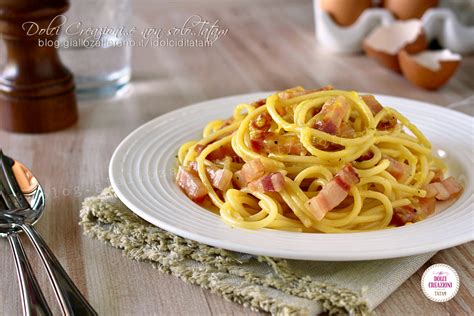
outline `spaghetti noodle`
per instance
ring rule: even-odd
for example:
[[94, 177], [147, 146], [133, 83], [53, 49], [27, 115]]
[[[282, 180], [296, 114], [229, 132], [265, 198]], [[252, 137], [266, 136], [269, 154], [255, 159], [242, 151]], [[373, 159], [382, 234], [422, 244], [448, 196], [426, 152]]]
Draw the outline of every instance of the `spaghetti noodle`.
[[360, 96], [357, 92], [337, 90], [327, 87], [317, 90], [307, 90], [297, 87], [270, 96], [265, 100], [237, 105], [231, 119], [211, 121], [204, 129], [202, 139], [183, 144], [178, 153], [179, 169], [176, 182], [190, 198], [220, 215], [225, 222], [232, 226], [251, 229], [266, 228], [291, 231], [334, 233], [374, 230], [403, 225], [421, 220], [433, 213], [436, 201], [451, 198], [463, 189], [453, 177], [444, 179], [445, 165], [432, 154], [431, 144], [417, 127], [395, 109], [384, 107], [371, 95]]

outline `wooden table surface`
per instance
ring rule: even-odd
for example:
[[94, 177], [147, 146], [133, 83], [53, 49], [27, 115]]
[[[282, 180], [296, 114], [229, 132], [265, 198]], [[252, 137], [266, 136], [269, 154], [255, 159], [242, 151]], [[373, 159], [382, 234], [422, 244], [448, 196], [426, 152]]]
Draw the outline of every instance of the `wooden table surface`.
[[[174, 277], [160, 273], [147, 264], [135, 262], [125, 258], [117, 250], [83, 236], [78, 213], [82, 200], [109, 185], [107, 167], [113, 150], [126, 135], [145, 122], [168, 111], [199, 101], [235, 94], [282, 89], [293, 86], [317, 87], [328, 84], [344, 89], [352, 89], [412, 98], [445, 106], [464, 100], [473, 94], [474, 57], [465, 58], [459, 70], [447, 86], [437, 92], [427, 92], [412, 85], [400, 76], [384, 69], [362, 55], [336, 55], [326, 51], [315, 43], [313, 27], [312, 5], [310, 1], [244, 1], [236, 4], [231, 1], [168, 1], [156, 4], [151, 1], [135, 1], [135, 26], [140, 27], [168, 27], [181, 25], [190, 15], [199, 14], [211, 21], [220, 20], [221, 27], [228, 28], [230, 32], [209, 48], [135, 48], [133, 58], [133, 82], [125, 93], [115, 98], [80, 102], [80, 121], [77, 126], [61, 132], [44, 135], [22, 135], [0, 132], [0, 145], [5, 152], [30, 166], [45, 187], [47, 195], [47, 211], [37, 227], [79, 287], [102, 315], [209, 315], [220, 314], [251, 315], [251, 311], [200, 288], [183, 282]], [[473, 314], [473, 242], [441, 251], [375, 310], [381, 315], [420, 314], [445, 315], [462, 315]], [[420, 288], [421, 275], [428, 266], [435, 263], [447, 263], [457, 270], [461, 278], [461, 288], [456, 297], [447, 303], [434, 303], [425, 298]], [[21, 315], [21, 307], [14, 266], [7, 240], [2, 240], [0, 247], [0, 315]], [[31, 246], [27, 244], [27, 251], [51, 304], [55, 306], [52, 290], [48, 288], [44, 272]], [[474, 104], [464, 106], [463, 110], [472, 113]]]

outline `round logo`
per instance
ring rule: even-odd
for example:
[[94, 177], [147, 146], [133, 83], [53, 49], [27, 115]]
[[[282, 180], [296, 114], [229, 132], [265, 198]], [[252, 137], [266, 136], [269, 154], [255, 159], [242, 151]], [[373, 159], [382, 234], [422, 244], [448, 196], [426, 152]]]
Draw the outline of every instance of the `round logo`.
[[434, 264], [427, 269], [423, 274], [421, 282], [421, 285], [424, 295], [431, 300], [437, 302], [446, 302], [453, 298], [457, 293], [459, 289], [460, 284], [459, 277], [455, 269], [450, 266], [446, 264]]

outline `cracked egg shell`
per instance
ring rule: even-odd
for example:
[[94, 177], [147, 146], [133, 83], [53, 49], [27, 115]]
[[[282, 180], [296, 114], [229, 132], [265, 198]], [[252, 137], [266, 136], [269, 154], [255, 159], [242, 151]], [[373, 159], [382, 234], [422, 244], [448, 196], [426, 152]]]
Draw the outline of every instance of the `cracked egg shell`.
[[396, 72], [401, 72], [401, 70], [398, 59], [398, 53], [403, 50], [407, 51], [410, 54], [418, 53], [426, 49], [428, 45], [423, 29], [421, 20], [411, 19], [413, 20], [401, 21], [397, 21], [389, 25], [384, 25], [377, 28], [370, 33], [363, 42], [363, 47], [367, 55], [375, 59], [382, 65]]
[[406, 51], [401, 51], [398, 55], [403, 75], [412, 83], [425, 89], [432, 90], [438, 89], [446, 83], [453, 76], [459, 65], [461, 60], [461, 56], [453, 53], [448, 50], [439, 50], [437, 51], [426, 51], [415, 54], [411, 54]]

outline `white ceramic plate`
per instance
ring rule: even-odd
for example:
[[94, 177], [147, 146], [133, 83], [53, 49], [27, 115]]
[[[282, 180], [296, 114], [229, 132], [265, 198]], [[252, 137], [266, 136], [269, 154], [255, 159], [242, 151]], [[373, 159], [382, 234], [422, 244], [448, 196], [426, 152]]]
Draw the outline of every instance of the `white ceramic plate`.
[[217, 216], [189, 200], [175, 184], [173, 170], [176, 165], [176, 154], [180, 145], [186, 141], [198, 138], [205, 124], [210, 120], [229, 117], [235, 105], [242, 102], [249, 102], [268, 96], [270, 93], [257, 93], [213, 100], [186, 107], [158, 117], [134, 131], [118, 146], [112, 158], [109, 172], [112, 185], [120, 199], [136, 214], [151, 223], [183, 237], [217, 247], [253, 254], [296, 259], [341, 261], [379, 259], [414, 255], [443, 249], [473, 240], [473, 181], [473, 134], [474, 119], [466, 115], [433, 105], [412, 100], [386, 96], [377, 96], [382, 104], [396, 108], [418, 126], [438, 149], [445, 154], [451, 173], [465, 183], [465, 190], [459, 199], [448, 208], [421, 222], [404, 227], [372, 232], [341, 234], [316, 234], [276, 231], [268, 229], [250, 230], [229, 227]]

